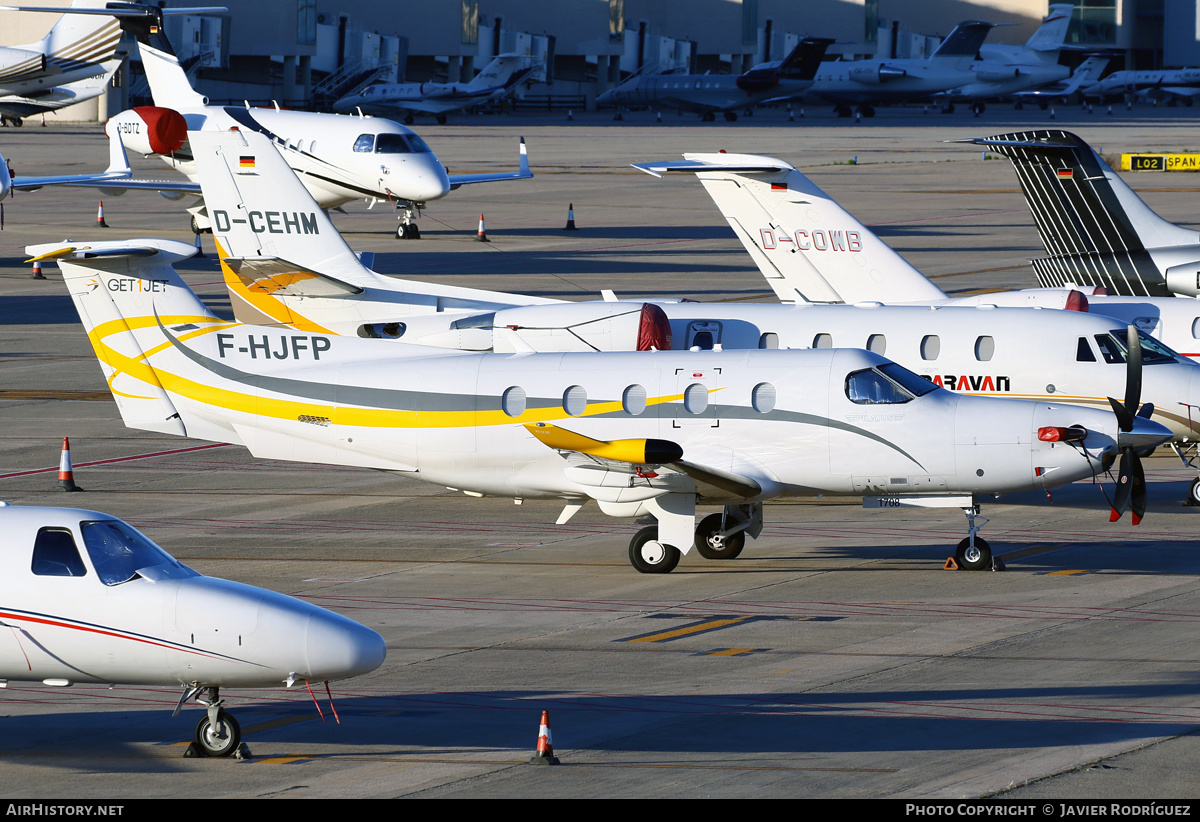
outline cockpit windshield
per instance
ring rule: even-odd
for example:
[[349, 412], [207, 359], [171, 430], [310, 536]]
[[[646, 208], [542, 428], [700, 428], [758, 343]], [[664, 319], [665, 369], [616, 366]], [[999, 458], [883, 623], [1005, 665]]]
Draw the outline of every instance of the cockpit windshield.
[[424, 140], [414, 133], [406, 136], [411, 145], [413, 153], [432, 153], [432, 150]]
[[936, 390], [937, 386], [902, 367], [893, 363], [880, 365], [877, 369], [866, 369], [848, 374], [846, 381], [846, 395], [854, 404], [900, 404]]
[[388, 154], [401, 154], [412, 153], [412, 150], [405, 136], [401, 134], [383, 133], [378, 135], [375, 146], [375, 153]]
[[124, 522], [113, 520], [80, 522], [80, 528], [87, 551], [101, 581], [108, 586], [118, 585], [139, 577], [139, 572], [146, 571], [143, 575], [152, 579], [189, 577], [197, 575], [195, 571], [181, 564], [152, 542]]
[[[1105, 362], [1111, 364], [1126, 362], [1127, 341], [1125, 329], [1115, 329], [1107, 335], [1096, 335], [1095, 338]], [[1137, 333], [1142, 351], [1142, 361], [1144, 365], [1175, 362], [1179, 355], [1159, 341], [1139, 329]]]

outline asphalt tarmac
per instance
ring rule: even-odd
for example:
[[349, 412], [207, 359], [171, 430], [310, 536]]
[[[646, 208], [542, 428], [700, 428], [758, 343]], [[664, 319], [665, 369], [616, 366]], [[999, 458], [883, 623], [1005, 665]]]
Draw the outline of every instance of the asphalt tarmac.
[[[1110, 524], [1101, 491], [1089, 483], [985, 504], [985, 535], [1008, 568], [1004, 573], [942, 571], [967, 525], [958, 510], [863, 510], [856, 499], [769, 503], [763, 535], [732, 563], [687, 556], [669, 576], [638, 575], [625, 550], [636, 526], [589, 508], [561, 527], [555, 503], [476, 498], [374, 471], [255, 460], [244, 450], [125, 429], [55, 267], [31, 280], [23, 246], [69, 238], [192, 237], [181, 204], [136, 191], [104, 202], [107, 229], [96, 228], [97, 192], [56, 188], [6, 200], [0, 243], [0, 498], [10, 503], [85, 507], [124, 517], [196, 570], [297, 595], [370, 625], [388, 640], [387, 662], [372, 674], [332, 685], [338, 723], [321, 692], [322, 719], [306, 690], [224, 691], [253, 757], [246, 761], [184, 758], [199, 710], [173, 717], [176, 689], [11, 684], [0, 693], [0, 795], [13, 799], [472, 797], [814, 797], [1092, 799], [1193, 797], [1200, 760], [1200, 552], [1194, 535], [1200, 510], [1181, 505], [1192, 474], [1165, 455], [1147, 459], [1151, 509], [1143, 525]], [[1110, 155], [1133, 150], [1193, 151], [1199, 113], [1187, 108], [1042, 112], [993, 106], [981, 117], [888, 110], [857, 124], [812, 109], [792, 122], [781, 108], [729, 123], [700, 124], [690, 115], [552, 113], [453, 117], [446, 126], [416, 125], [451, 171], [512, 169], [523, 134], [536, 178], [456, 190], [423, 214], [420, 241], [395, 241], [396, 216], [386, 205], [351, 204], [333, 219], [355, 249], [376, 252], [376, 270], [410, 278], [568, 298], [673, 296], [712, 300], [775, 300], [695, 179], [652, 179], [627, 164], [710, 150], [770, 154], [794, 163], [949, 293], [1036, 285], [1027, 261], [1041, 250], [1009, 162], [946, 141], [1038, 126], [1069, 127]], [[0, 129], [0, 150], [20, 176], [103, 169], [108, 151], [99, 127], [60, 127]], [[1163, 217], [1195, 228], [1200, 176], [1144, 173], [1127, 179]], [[208, 235], [204, 257], [180, 265], [181, 274], [218, 313], [230, 312]], [[549, 710], [559, 767], [531, 767], [541, 713]], [[79, 495], [55, 491], [59, 444], [70, 436]], [[173, 173], [138, 157], [143, 177]], [[481, 212], [491, 243], [474, 241]], [[563, 230], [572, 204], [579, 231]]]

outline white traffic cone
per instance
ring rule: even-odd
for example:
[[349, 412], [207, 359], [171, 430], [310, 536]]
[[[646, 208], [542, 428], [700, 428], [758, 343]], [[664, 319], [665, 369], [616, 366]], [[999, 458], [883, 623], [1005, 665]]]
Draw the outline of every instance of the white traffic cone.
[[480, 242], [491, 242], [486, 235], [484, 217], [482, 213], [480, 215], [477, 235], [476, 240]]
[[71, 492], [82, 491], [83, 489], [76, 485], [73, 479], [73, 473], [68, 438], [64, 437], [60, 459], [58, 487], [62, 490]]
[[535, 754], [530, 760], [530, 764], [551, 765], [559, 765], [559, 760], [554, 754], [548, 711], [543, 711], [540, 723], [538, 738]]

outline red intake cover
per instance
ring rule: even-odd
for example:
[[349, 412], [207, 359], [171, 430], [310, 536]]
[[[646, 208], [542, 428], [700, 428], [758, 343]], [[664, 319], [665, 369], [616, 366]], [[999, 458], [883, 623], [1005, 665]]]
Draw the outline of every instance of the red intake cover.
[[1072, 289], [1068, 294], [1065, 306], [1065, 310], [1088, 312], [1089, 308], [1089, 303], [1086, 297], [1082, 292]]
[[637, 342], [637, 351], [647, 351], [653, 348], [662, 351], [671, 349], [672, 341], [672, 334], [669, 321], [664, 311], [655, 304], [642, 304]]
[[171, 109], [152, 106], [135, 107], [133, 111], [145, 122], [150, 146], [155, 153], [165, 155], [170, 154], [182, 147], [187, 138], [187, 125], [182, 115]]

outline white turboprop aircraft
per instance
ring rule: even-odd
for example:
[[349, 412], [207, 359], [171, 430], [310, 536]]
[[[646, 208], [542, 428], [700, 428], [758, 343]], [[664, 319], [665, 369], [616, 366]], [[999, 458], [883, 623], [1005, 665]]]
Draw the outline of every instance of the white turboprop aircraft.
[[1057, 62], [1066, 37], [1072, 14], [1072, 4], [1050, 4], [1047, 16], [1023, 47], [998, 44], [984, 45], [979, 48], [979, 59], [971, 63], [969, 70], [974, 77], [966, 83], [941, 93], [937, 97], [948, 105], [951, 112], [955, 103], [970, 102], [974, 112], [983, 113], [986, 100], [1012, 95], [1052, 83], [1067, 80], [1071, 71]]
[[[106, 0], [76, 0], [71, 7], [52, 9], [64, 15], [39, 42], [16, 46], [0, 46], [0, 97], [12, 96], [35, 97], [57, 87], [110, 73], [106, 64], [113, 59], [121, 33], [115, 20], [78, 13], [105, 8]], [[0, 6], [0, 10], [22, 10], [14, 7]]]
[[701, 113], [703, 121], [713, 121], [716, 113], [722, 113], [727, 121], [737, 121], [737, 109], [747, 109], [757, 104], [796, 97], [812, 86], [824, 52], [833, 41], [828, 39], [806, 38], [800, 42], [784, 60], [756, 67], [741, 75], [682, 75], [676, 74], [636, 75], [598, 97], [597, 104], [603, 106], [634, 107], [638, 106], [665, 107]]
[[[1194, 359], [1200, 356], [1193, 329], [1200, 329], [1200, 301], [1168, 298], [1110, 296], [1090, 286], [1071, 286], [990, 293], [962, 298], [950, 298], [789, 163], [773, 158], [752, 155], [688, 154], [684, 162], [642, 164], [635, 166], [657, 175], [668, 171], [695, 172], [782, 303], [836, 303], [940, 307], [973, 306], [1071, 308], [1117, 319], [1120, 325], [1131, 325], [1162, 340], [1169, 355]], [[1174, 428], [1176, 441], [1171, 444], [1185, 464], [1196, 469], [1200, 408], [1194, 393], [1175, 390], [1154, 413]], [[1117, 363], [1126, 358], [1101, 342], [1095, 349], [1084, 339], [1075, 354], [1076, 363]], [[1200, 476], [1192, 484], [1188, 499], [1200, 505]]]
[[377, 633], [344, 617], [289, 596], [225, 580], [203, 576], [179, 562], [125, 522], [106, 514], [78, 509], [14, 506], [0, 502], [0, 527], [5, 535], [0, 591], [0, 643], [0, 688], [11, 682], [40, 682], [58, 688], [83, 683], [171, 686], [184, 688], [176, 713], [189, 701], [207, 707], [197, 726], [194, 750], [206, 756], [228, 756], [239, 749], [241, 733], [237, 721], [222, 707], [221, 688], [269, 688], [347, 678], [375, 670], [385, 659], [385, 643]]
[[1085, 88], [1086, 95], [1110, 98], [1143, 96], [1154, 100], [1167, 99], [1182, 99], [1187, 106], [1191, 106], [1195, 97], [1200, 94], [1200, 68], [1185, 68], [1172, 70], [1137, 71], [1127, 70], [1117, 71]]
[[405, 124], [412, 125], [415, 113], [432, 114], [440, 125], [447, 121], [447, 113], [499, 100], [513, 93], [523, 84], [546, 79], [545, 62], [536, 63], [531, 56], [507, 52], [496, 57], [468, 83], [439, 83], [371, 84], [358, 93], [339, 99], [333, 106], [335, 112], [347, 114], [357, 112], [387, 116], [400, 112], [405, 114]]
[[[117, 17], [122, 28], [135, 34], [155, 104], [153, 115], [137, 109], [124, 111], [108, 121], [106, 133], [118, 133], [130, 149], [147, 154], [160, 154], [149, 135], [165, 131], [176, 135], [191, 130], [222, 131], [233, 129], [252, 130], [268, 135], [323, 209], [334, 208], [355, 200], [386, 201], [404, 210], [395, 236], [405, 239], [420, 238], [415, 219], [427, 203], [467, 184], [531, 178], [523, 139], [519, 147], [519, 170], [514, 172], [450, 175], [429, 146], [413, 131], [389, 120], [287, 110], [207, 105], [207, 99], [193, 90], [163, 30], [162, 14], [194, 14], [225, 9], [168, 9], [132, 3], [116, 4], [93, 13]], [[186, 146], [161, 154], [163, 160], [195, 181], [197, 172]], [[188, 208], [195, 232], [212, 227], [202, 201]], [[166, 126], [161, 121], [174, 119], [185, 125]], [[51, 9], [20, 7], [27, 11], [47, 11]]]
[[[630, 544], [630, 561], [642, 572], [669, 572], [695, 541], [716, 558], [732, 558], [762, 527], [762, 500], [801, 494], [866, 495], [874, 508], [918, 504], [963, 508], [971, 528], [957, 555], [967, 568], [990, 565], [988, 544], [978, 537], [976, 495], [1057, 486], [1103, 469], [1121, 452], [1123, 480], [1114, 508], [1144, 514], [1145, 496], [1137, 452], [1171, 436], [1167, 429], [1145, 418], [1136, 377], [1128, 381], [1126, 402], [1109, 411], [1046, 403], [955, 395], [870, 352], [721, 350], [554, 353], [483, 354], [352, 338], [293, 328], [273, 330], [224, 322], [209, 313], [169, 266], [194, 250], [170, 241], [137, 240], [126, 243], [52, 244], [27, 249], [40, 259], [57, 259], [128, 426], [245, 445], [260, 457], [365, 466], [401, 472], [471, 493], [565, 499], [564, 522], [592, 498], [613, 516], [654, 515], [659, 525], [641, 530]], [[302, 212], [250, 212], [243, 219], [277, 235], [316, 219]], [[284, 284], [332, 279], [285, 263], [276, 272]], [[697, 501], [725, 503], [725, 510], [695, 525]], [[197, 146], [220, 145], [241, 135], [193, 134]], [[265, 269], [280, 260], [272, 255], [247, 261]], [[240, 159], [255, 148], [227, 146]]]

